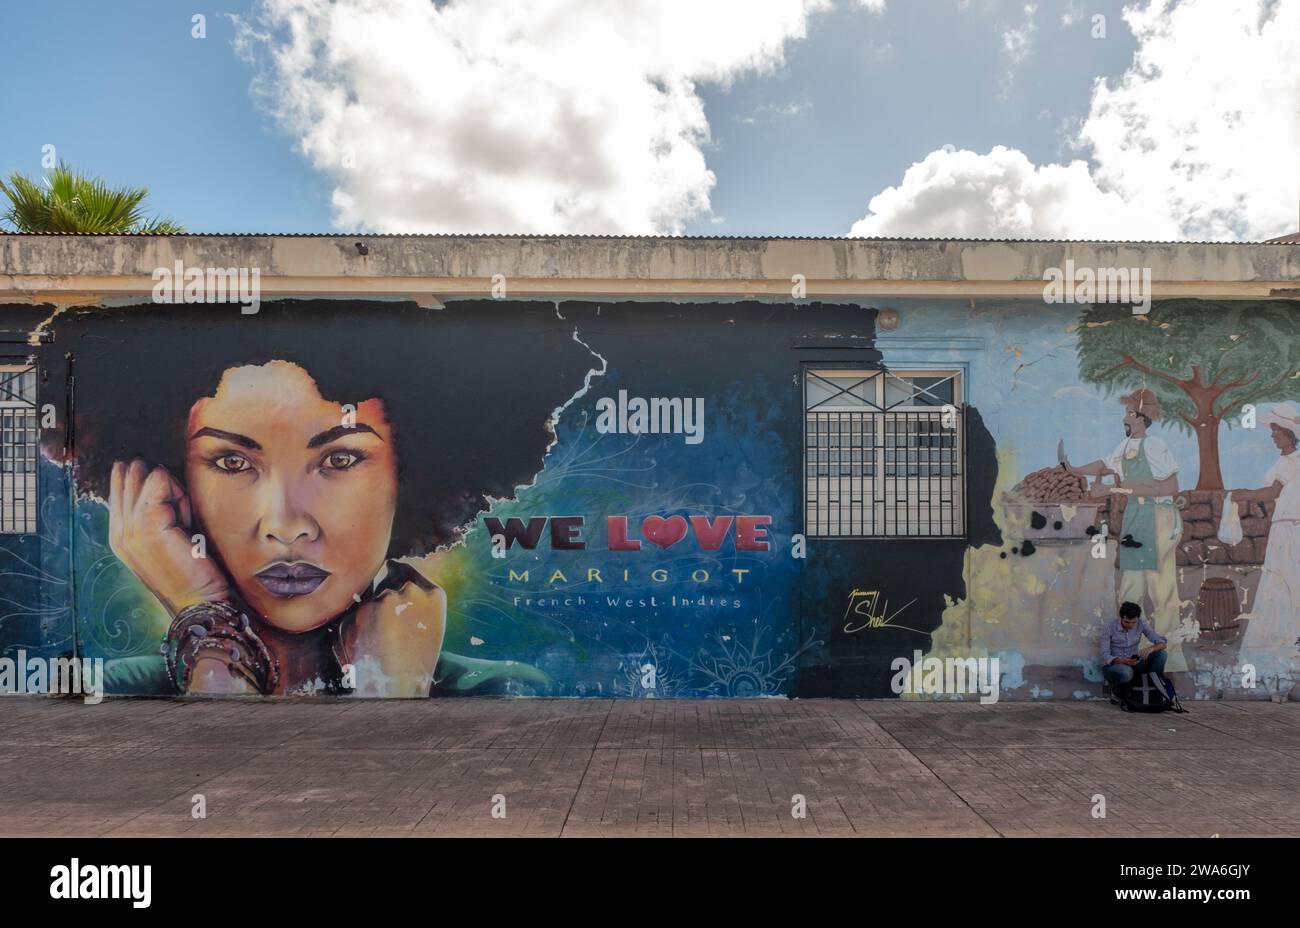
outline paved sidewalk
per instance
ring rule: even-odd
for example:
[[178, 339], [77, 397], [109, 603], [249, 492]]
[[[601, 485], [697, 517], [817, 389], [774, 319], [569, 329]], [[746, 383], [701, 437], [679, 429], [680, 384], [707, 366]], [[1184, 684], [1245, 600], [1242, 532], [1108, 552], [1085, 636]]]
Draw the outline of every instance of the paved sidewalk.
[[[108, 700], [95, 707], [71, 700], [9, 697], [0, 702], [0, 834], [55, 835], [1007, 835], [1300, 835], [1300, 703], [1194, 703], [1189, 714], [1129, 715], [1106, 703], [977, 704], [811, 700], [673, 701], [448, 699], [398, 702]], [[807, 818], [791, 816], [793, 795], [806, 796]], [[205, 796], [207, 818], [191, 817], [193, 795]], [[1106, 797], [1106, 818], [1092, 817], [1096, 793]], [[505, 818], [491, 816], [495, 795], [505, 796]]]

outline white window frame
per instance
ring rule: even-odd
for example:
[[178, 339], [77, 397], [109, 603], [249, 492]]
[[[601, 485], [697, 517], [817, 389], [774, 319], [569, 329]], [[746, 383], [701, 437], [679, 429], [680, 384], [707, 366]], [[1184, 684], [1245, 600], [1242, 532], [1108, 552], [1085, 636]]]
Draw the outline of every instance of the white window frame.
[[[964, 408], [966, 373], [964, 366], [932, 365], [875, 369], [808, 364], [804, 368], [803, 518], [806, 537], [841, 539], [966, 538], [966, 513]], [[950, 378], [953, 384], [952, 409], [906, 401], [886, 404], [887, 386], [891, 379]], [[841, 394], [811, 404], [807, 388], [816, 378], [861, 379], [867, 383], [848, 386], [852, 400]], [[901, 429], [909, 437], [901, 446], [891, 439]]]
[[0, 384], [4, 384], [12, 378], [31, 374], [31, 401], [25, 400], [11, 390], [0, 387], [0, 535], [23, 535], [36, 533], [39, 508], [38, 466], [39, 462], [39, 430], [37, 393], [39, 385], [36, 361], [5, 358], [0, 360]]

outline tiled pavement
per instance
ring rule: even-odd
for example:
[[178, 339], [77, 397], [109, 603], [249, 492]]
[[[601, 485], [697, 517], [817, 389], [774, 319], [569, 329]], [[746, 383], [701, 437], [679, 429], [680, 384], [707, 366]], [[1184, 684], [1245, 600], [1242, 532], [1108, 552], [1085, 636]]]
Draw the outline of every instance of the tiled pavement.
[[[65, 835], [973, 835], [1300, 835], [1300, 704], [1194, 702], [1188, 715], [1128, 715], [1104, 702], [966, 704], [821, 700], [667, 701], [448, 699], [420, 701], [207, 701], [109, 700], [95, 707], [69, 700], [9, 697], [0, 702], [0, 834]], [[205, 796], [207, 818], [191, 816], [194, 795]], [[793, 795], [806, 797], [806, 818], [792, 816]], [[1093, 818], [1096, 794], [1106, 797], [1106, 818]], [[496, 794], [505, 797], [505, 818], [491, 815]]]

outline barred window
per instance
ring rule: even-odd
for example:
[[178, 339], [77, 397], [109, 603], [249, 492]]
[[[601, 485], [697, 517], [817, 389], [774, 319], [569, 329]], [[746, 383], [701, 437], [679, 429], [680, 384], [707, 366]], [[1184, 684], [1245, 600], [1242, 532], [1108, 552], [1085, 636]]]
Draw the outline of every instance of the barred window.
[[964, 537], [964, 424], [961, 371], [955, 370], [874, 370], [808, 369], [805, 373], [805, 534], [811, 537], [850, 538], [907, 537]]
[[37, 502], [37, 417], [36, 370], [32, 364], [0, 364], [0, 534], [23, 534], [36, 532]]

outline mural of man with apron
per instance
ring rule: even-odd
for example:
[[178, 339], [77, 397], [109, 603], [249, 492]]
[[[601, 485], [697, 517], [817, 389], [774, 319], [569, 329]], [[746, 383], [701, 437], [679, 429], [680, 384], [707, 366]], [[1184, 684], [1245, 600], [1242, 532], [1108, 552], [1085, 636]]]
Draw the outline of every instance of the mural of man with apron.
[[1177, 575], [1176, 551], [1184, 527], [1173, 497], [1178, 490], [1178, 465], [1164, 440], [1147, 434], [1148, 427], [1163, 416], [1156, 394], [1145, 388], [1121, 399], [1126, 409], [1124, 424], [1126, 437], [1105, 460], [1069, 470], [1098, 477], [1113, 473], [1117, 478], [1115, 487], [1103, 489], [1099, 480], [1093, 491], [1125, 495], [1126, 501], [1119, 537], [1120, 578], [1116, 604], [1128, 601], [1140, 605], [1156, 630], [1169, 639], [1167, 673], [1188, 670], [1182, 647], [1181, 617]]

